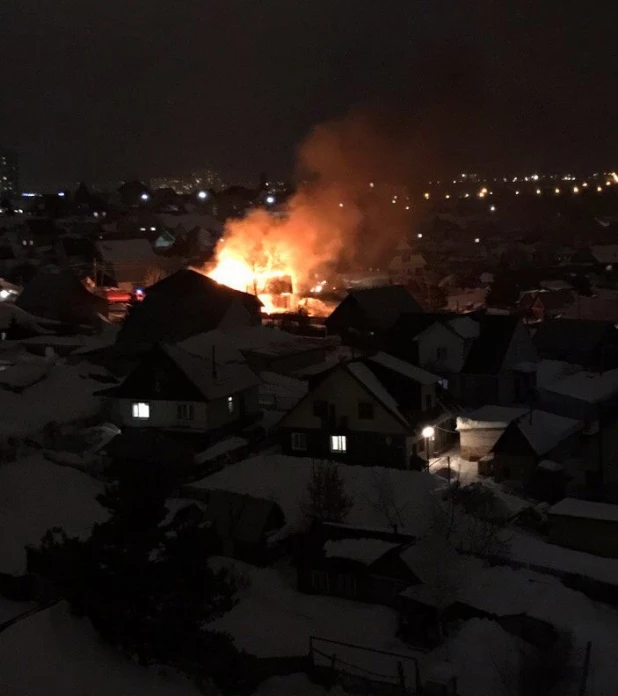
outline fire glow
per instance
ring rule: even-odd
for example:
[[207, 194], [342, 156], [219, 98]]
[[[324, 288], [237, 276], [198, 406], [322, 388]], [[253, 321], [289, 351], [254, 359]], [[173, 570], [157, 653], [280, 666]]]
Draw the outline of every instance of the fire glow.
[[[307, 296], [321, 294], [326, 283], [319, 280], [325, 277], [342, 253], [349, 230], [357, 228], [360, 216], [355, 205], [351, 204], [340, 207], [341, 193], [334, 186], [326, 190], [315, 189], [299, 191], [290, 201], [283, 215], [274, 216], [268, 210], [256, 209], [243, 219], [228, 222], [224, 234], [215, 251], [215, 261], [202, 272], [218, 282], [238, 290], [257, 295], [263, 304], [265, 313], [296, 312], [301, 306], [305, 309], [316, 303], [306, 300]], [[310, 313], [320, 313], [314, 307]]]

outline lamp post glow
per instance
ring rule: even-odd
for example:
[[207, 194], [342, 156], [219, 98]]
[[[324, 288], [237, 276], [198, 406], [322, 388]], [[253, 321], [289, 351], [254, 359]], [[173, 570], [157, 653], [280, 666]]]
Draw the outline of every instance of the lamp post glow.
[[425, 443], [426, 459], [427, 468], [429, 468], [430, 461], [429, 446], [430, 441], [434, 439], [435, 433], [435, 429], [431, 426], [425, 426], [422, 431], [421, 434], [424, 439]]
[[198, 194], [198, 198], [201, 200], [206, 200], [208, 196], [208, 193], [205, 191], [199, 191]]
[[267, 205], [273, 205], [276, 201], [275, 197], [271, 195], [270, 195], [265, 198]]
[[146, 202], [147, 201], [148, 201], [150, 197], [149, 194], [144, 192], [145, 193], [142, 193], [140, 197], [142, 201]]

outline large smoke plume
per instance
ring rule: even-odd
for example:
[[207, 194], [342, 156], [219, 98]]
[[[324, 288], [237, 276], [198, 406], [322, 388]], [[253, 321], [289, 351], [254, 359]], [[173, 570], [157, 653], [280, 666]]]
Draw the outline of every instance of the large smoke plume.
[[224, 258], [241, 258], [258, 271], [284, 269], [289, 271], [298, 285], [311, 284], [317, 274], [321, 275], [338, 266], [351, 267], [361, 260], [364, 266], [376, 265], [388, 249], [407, 236], [424, 211], [419, 189], [409, 202], [404, 201], [406, 193], [415, 182], [425, 182], [438, 172], [456, 167], [460, 143], [475, 135], [468, 125], [480, 123], [478, 90], [472, 88], [460, 54], [457, 60], [433, 60], [434, 86], [431, 94], [425, 94], [422, 118], [420, 111], [393, 104], [376, 109], [353, 110], [343, 118], [316, 126], [298, 149], [297, 192], [289, 201], [284, 216], [275, 217], [263, 210], [256, 210], [243, 219], [228, 223], [218, 254], [218, 263]]

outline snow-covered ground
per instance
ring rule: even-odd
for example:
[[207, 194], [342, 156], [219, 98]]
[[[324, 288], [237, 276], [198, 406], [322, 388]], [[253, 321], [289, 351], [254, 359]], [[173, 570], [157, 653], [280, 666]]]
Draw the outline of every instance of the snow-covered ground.
[[201, 692], [188, 681], [175, 674], [161, 675], [154, 669], [146, 669], [125, 659], [101, 641], [88, 621], [72, 617], [66, 605], [62, 603], [18, 622], [0, 635], [0, 695], [5, 696], [113, 696], [199, 696]]
[[47, 530], [53, 527], [61, 527], [70, 535], [88, 536], [93, 523], [105, 520], [107, 513], [94, 499], [102, 490], [102, 484], [74, 469], [57, 465], [44, 459], [42, 455], [35, 456], [0, 465], [0, 572], [17, 574], [25, 571], [26, 557], [24, 548], [25, 544], [38, 544]]
[[19, 393], [0, 389], [0, 411], [3, 415], [0, 427], [0, 438], [33, 436], [38, 433], [48, 424], [54, 422], [60, 424], [70, 423], [80, 419], [95, 416], [101, 409], [101, 399], [93, 394], [109, 385], [92, 378], [93, 374], [104, 376], [107, 374], [101, 369], [87, 364], [71, 365], [59, 360], [50, 370], [46, 377], [39, 382]]
[[[427, 473], [384, 468], [340, 465], [339, 469], [344, 479], [347, 494], [355, 501], [345, 522], [372, 528], [392, 528], [396, 523], [400, 530], [419, 535], [423, 534], [432, 522], [435, 502], [431, 494], [440, 484], [439, 480]], [[265, 454], [241, 461], [193, 484], [192, 488], [209, 489], [220, 489], [265, 498], [277, 502], [285, 513], [286, 523], [296, 527], [302, 523], [307, 487], [315, 461], [311, 459], [274, 454]]]
[[290, 567], [259, 568], [228, 559], [218, 558], [212, 560], [215, 567], [232, 566], [240, 576], [248, 581], [247, 587], [241, 591], [240, 602], [229, 612], [212, 623], [213, 628], [228, 632], [235, 638], [237, 646], [259, 657], [303, 656], [308, 654], [310, 637], [319, 637], [386, 651], [411, 655], [416, 654], [395, 636], [397, 628], [397, 617], [395, 611], [386, 607], [326, 596], [302, 594], [295, 588], [295, 571]]

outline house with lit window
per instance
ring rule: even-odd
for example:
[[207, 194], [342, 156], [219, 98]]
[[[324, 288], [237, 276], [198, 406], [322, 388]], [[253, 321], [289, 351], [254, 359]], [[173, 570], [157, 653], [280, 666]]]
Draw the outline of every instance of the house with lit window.
[[280, 421], [279, 428], [285, 452], [293, 455], [339, 460], [345, 463], [398, 468], [421, 468], [448, 448], [454, 428], [450, 414], [443, 405], [440, 377], [382, 352], [373, 356], [342, 363], [313, 377], [306, 396]]
[[258, 389], [259, 379], [246, 363], [241, 353], [222, 341], [218, 332], [212, 332], [212, 336], [204, 335], [200, 340], [179, 345], [159, 344], [146, 354], [141, 361], [118, 386], [99, 392], [109, 403], [110, 416], [121, 428], [157, 428], [164, 431], [201, 435], [211, 439], [252, 422], [260, 414]]

